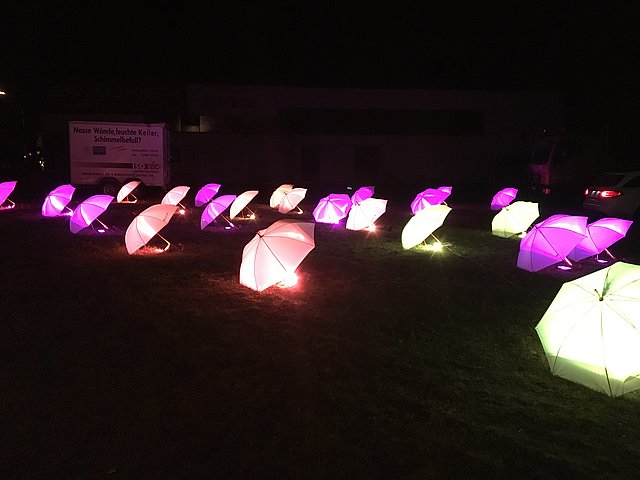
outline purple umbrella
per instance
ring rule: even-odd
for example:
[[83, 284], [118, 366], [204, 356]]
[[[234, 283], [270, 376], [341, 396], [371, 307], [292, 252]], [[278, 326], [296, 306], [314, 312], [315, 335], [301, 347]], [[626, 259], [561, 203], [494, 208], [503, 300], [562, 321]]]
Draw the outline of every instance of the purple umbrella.
[[109, 228], [97, 218], [100, 215], [105, 211], [114, 199], [114, 197], [109, 195], [94, 195], [81, 202], [76, 208], [70, 220], [70, 230], [74, 234], [87, 227], [94, 221], [96, 221], [102, 225], [105, 230]]
[[520, 242], [520, 249], [517, 261], [517, 266], [528, 271], [535, 272], [554, 264], [564, 261], [570, 264], [566, 257], [586, 236], [587, 217], [558, 214], [554, 215], [535, 225], [531, 229]]
[[606, 217], [593, 222], [587, 225], [586, 230], [587, 237], [582, 240], [568, 255], [569, 260], [578, 261], [591, 256], [601, 254], [604, 250], [611, 258], [615, 257], [606, 249], [619, 240], [624, 238], [633, 221], [616, 218], [612, 218]]
[[[0, 183], [0, 210], [5, 209], [10, 209], [15, 207], [15, 203], [8, 198], [15, 188], [17, 181], [8, 181]], [[2, 206], [6, 201], [10, 204], [4, 207]]]
[[54, 217], [62, 215], [62, 212], [65, 208], [69, 210], [69, 214], [70, 216], [73, 212], [67, 205], [70, 201], [75, 191], [75, 187], [69, 184], [65, 184], [58, 187], [51, 191], [46, 197], [42, 207], [42, 215], [46, 217]]
[[375, 190], [375, 186], [364, 186], [355, 191], [351, 198], [352, 205], [356, 205], [364, 200], [373, 196]]
[[197, 193], [195, 197], [195, 206], [199, 207], [209, 202], [218, 192], [222, 185], [215, 183], [210, 183], [203, 186]]
[[446, 191], [438, 189], [429, 188], [416, 195], [414, 199], [411, 203], [411, 210], [414, 215], [419, 211], [426, 207], [436, 205], [442, 204], [449, 195]]
[[508, 187], [510, 188], [505, 188], [497, 192], [494, 196], [491, 202], [490, 210], [500, 210], [504, 207], [510, 204], [515, 198], [519, 189]]
[[323, 223], [338, 224], [340, 220], [346, 217], [352, 205], [350, 197], [346, 194], [330, 194], [319, 201], [313, 213], [316, 222]]
[[[202, 213], [200, 225], [202, 230], [219, 216], [221, 216], [222, 212], [230, 206], [237, 196], [235, 195], [223, 195], [212, 200], [205, 208]], [[223, 217], [232, 228], [234, 225], [230, 221], [223, 216]]]

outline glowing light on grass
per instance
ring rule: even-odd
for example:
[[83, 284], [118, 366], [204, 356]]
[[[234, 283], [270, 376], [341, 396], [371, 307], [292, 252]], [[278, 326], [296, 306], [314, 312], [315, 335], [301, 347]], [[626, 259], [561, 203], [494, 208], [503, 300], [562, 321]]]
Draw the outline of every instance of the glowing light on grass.
[[75, 191], [75, 187], [69, 184], [65, 184], [57, 187], [47, 195], [42, 206], [42, 215], [46, 217], [54, 217], [64, 215], [71, 215], [73, 212], [67, 205], [70, 201]]
[[434, 243], [424, 245], [424, 249], [428, 251], [435, 252], [441, 252], [443, 248], [443, 247], [442, 243], [438, 242], [434, 242]]
[[299, 278], [298, 275], [294, 272], [287, 272], [284, 278], [276, 285], [282, 288], [291, 288], [295, 286], [298, 282]]
[[15, 208], [15, 203], [8, 198], [14, 190], [18, 181], [8, 181], [6, 182], [0, 182], [0, 210]]

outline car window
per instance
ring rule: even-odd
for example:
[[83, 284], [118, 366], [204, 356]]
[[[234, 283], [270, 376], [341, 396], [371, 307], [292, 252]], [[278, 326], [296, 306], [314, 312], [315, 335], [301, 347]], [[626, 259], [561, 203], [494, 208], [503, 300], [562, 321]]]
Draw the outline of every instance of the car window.
[[626, 188], [630, 187], [632, 188], [636, 188], [640, 187], [640, 175], [638, 175], [634, 178], [625, 183], [624, 187]]
[[592, 183], [597, 186], [611, 186], [616, 185], [626, 176], [623, 174], [603, 174], [599, 177]]

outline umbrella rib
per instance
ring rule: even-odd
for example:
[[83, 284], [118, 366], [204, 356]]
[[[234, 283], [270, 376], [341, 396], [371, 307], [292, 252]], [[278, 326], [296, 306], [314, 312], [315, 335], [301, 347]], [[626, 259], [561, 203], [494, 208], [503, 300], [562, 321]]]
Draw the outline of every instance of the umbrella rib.
[[605, 374], [610, 395], [613, 395], [613, 391], [612, 389], [608, 371], [606, 359], [606, 355], [604, 341], [604, 334], [603, 329], [604, 329], [602, 312], [602, 308], [600, 308], [600, 336], [602, 352], [602, 357]]

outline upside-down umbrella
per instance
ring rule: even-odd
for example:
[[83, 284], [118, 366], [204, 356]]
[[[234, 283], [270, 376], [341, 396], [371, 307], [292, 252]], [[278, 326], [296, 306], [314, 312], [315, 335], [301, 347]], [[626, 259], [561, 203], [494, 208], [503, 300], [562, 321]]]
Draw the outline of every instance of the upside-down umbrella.
[[189, 186], [176, 186], [167, 192], [161, 201], [161, 204], [163, 204], [179, 206], [184, 209], [185, 207], [180, 203], [184, 198], [188, 192], [190, 188]]
[[522, 238], [517, 262], [518, 267], [528, 271], [535, 272], [552, 265], [564, 261], [568, 262], [567, 256], [586, 236], [587, 217], [559, 214], [552, 216], [537, 224]]
[[[215, 198], [209, 202], [203, 211], [201, 216], [200, 227], [202, 230], [225, 211], [232, 203], [236, 199], [236, 195], [222, 195], [222, 196]], [[230, 225], [233, 226], [231, 222], [225, 218]]]
[[293, 184], [282, 184], [272, 192], [269, 203], [271, 208], [276, 208], [280, 205], [282, 198], [286, 192], [290, 192], [293, 188]]
[[200, 190], [196, 193], [195, 200], [195, 206], [199, 207], [209, 202], [218, 192], [222, 185], [215, 183], [209, 183], [200, 188]]
[[74, 234], [87, 227], [93, 222], [96, 221], [100, 223], [105, 229], [109, 229], [98, 218], [108, 207], [114, 199], [114, 197], [110, 195], [94, 195], [84, 200], [76, 207], [70, 220], [70, 230]]
[[563, 284], [550, 306], [536, 327], [540, 339], [553, 374], [613, 396], [625, 394], [640, 387], [640, 266], [621, 262], [617, 262], [610, 266]]
[[627, 232], [633, 222], [634, 221], [617, 218], [606, 217], [595, 221], [587, 225], [586, 230], [587, 236], [568, 254], [568, 258], [573, 261], [578, 261], [591, 256], [601, 254], [604, 250], [612, 257], [607, 249], [616, 242], [625, 237]]
[[[0, 183], [0, 209], [7, 208], [13, 208], [16, 204], [8, 198], [14, 190], [18, 181], [7, 181]], [[2, 206], [6, 202], [10, 203], [8, 207], [2, 207]]]
[[539, 216], [539, 210], [538, 203], [532, 202], [518, 201], [504, 207], [494, 216], [492, 223], [492, 234], [501, 237], [508, 238], [525, 232]]
[[135, 217], [127, 229], [125, 235], [125, 243], [128, 253], [132, 254], [140, 248], [147, 244], [153, 237], [157, 235], [166, 242], [165, 252], [170, 247], [170, 243], [163, 237], [158, 232], [167, 225], [178, 208], [177, 206], [166, 204], [156, 204], [149, 207]]
[[287, 213], [296, 208], [299, 214], [303, 211], [297, 206], [304, 198], [306, 194], [307, 190], [306, 188], [294, 188], [290, 190], [285, 192], [284, 193], [278, 206], [278, 211], [281, 213]]
[[413, 201], [411, 203], [411, 210], [414, 215], [416, 213], [425, 207], [442, 204], [449, 195], [447, 192], [439, 189], [427, 188], [427, 189], [417, 194]]
[[504, 207], [510, 204], [515, 198], [519, 189], [509, 187], [501, 190], [496, 193], [493, 197], [490, 206], [491, 210], [499, 210]]
[[323, 223], [338, 224], [340, 220], [346, 217], [352, 205], [349, 195], [345, 194], [331, 194], [321, 199], [313, 211], [313, 216], [316, 222]]
[[[134, 196], [132, 192], [139, 186], [141, 182], [136, 180], [134, 180], [127, 183], [121, 187], [116, 196], [116, 203], [136, 203], [138, 199]], [[127, 200], [125, 199], [131, 195], [132, 200]]]
[[230, 219], [235, 218], [242, 210], [246, 208], [250, 211], [253, 216], [255, 215], [247, 206], [255, 197], [259, 192], [258, 190], [250, 190], [246, 191], [239, 195], [237, 197], [233, 202], [230, 207]]
[[241, 284], [258, 291], [261, 291], [286, 279], [288, 275], [294, 274], [296, 269], [308, 254], [315, 247], [314, 234], [315, 224], [310, 222], [299, 222], [292, 219], [283, 219], [275, 222], [266, 229], [258, 231], [256, 235], [243, 249], [239, 280]]
[[435, 205], [424, 208], [411, 217], [405, 226], [402, 231], [401, 238], [402, 244], [404, 249], [409, 249], [421, 243], [438, 228], [442, 225], [446, 217], [451, 210], [451, 207], [444, 205]]
[[62, 211], [67, 208], [71, 214], [72, 210], [67, 206], [71, 199], [75, 191], [75, 187], [69, 184], [65, 184], [57, 187], [47, 195], [42, 206], [42, 215], [46, 217], [53, 217], [62, 215]]
[[380, 199], [371, 197], [364, 200], [355, 205], [352, 206], [347, 217], [346, 228], [352, 230], [361, 230], [375, 227], [375, 222], [380, 216], [386, 212], [387, 199]]
[[363, 186], [356, 190], [351, 197], [352, 205], [355, 205], [367, 199], [372, 197], [375, 191], [375, 186]]

